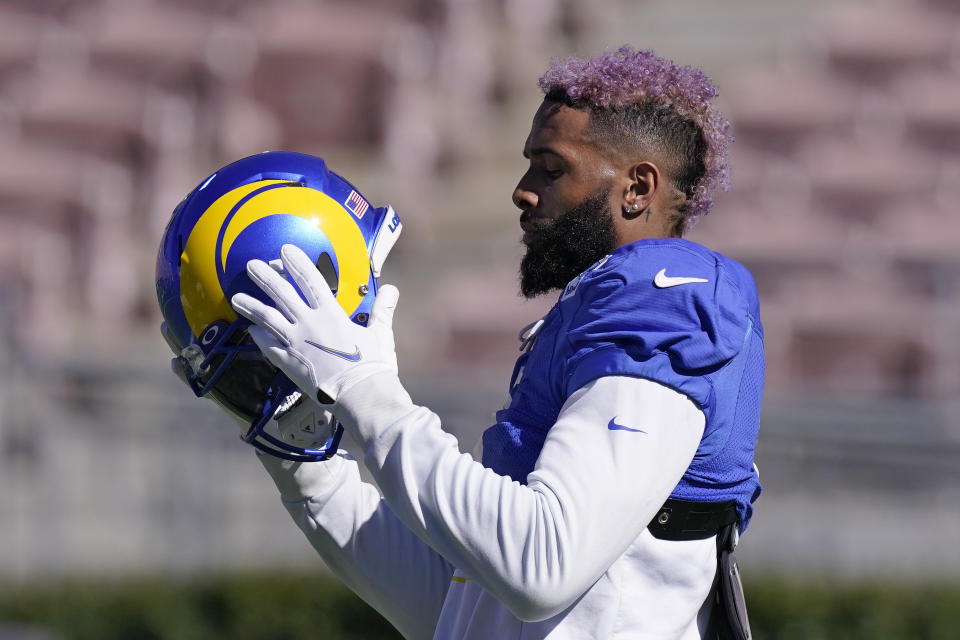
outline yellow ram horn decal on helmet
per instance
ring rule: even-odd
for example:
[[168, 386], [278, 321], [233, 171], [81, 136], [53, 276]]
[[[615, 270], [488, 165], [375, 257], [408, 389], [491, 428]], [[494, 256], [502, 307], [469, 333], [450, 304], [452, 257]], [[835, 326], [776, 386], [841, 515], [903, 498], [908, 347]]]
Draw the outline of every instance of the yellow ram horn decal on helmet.
[[[181, 257], [180, 284], [181, 302], [187, 321], [196, 336], [210, 323], [218, 320], [232, 322], [237, 318], [226, 297], [220, 275], [225, 270], [230, 249], [243, 231], [256, 221], [275, 215], [291, 215], [304, 219], [321, 230], [333, 247], [339, 269], [337, 301], [348, 315], [352, 315], [362, 301], [361, 286], [368, 283], [370, 276], [370, 263], [363, 235], [346, 210], [324, 193], [282, 180], [261, 180], [233, 189], [219, 198], [200, 216], [186, 241]], [[268, 261], [277, 256], [257, 256]]]

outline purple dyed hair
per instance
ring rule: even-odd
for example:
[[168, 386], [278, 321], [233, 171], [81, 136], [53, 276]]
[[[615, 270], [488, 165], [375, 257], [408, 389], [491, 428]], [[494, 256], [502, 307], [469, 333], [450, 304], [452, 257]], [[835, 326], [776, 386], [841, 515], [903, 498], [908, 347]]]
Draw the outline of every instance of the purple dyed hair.
[[702, 134], [706, 147], [703, 159], [703, 175], [688, 191], [681, 224], [683, 230], [690, 229], [697, 220], [711, 209], [715, 190], [729, 191], [730, 181], [727, 157], [728, 145], [733, 139], [730, 133], [730, 122], [710, 103], [718, 94], [718, 90], [701, 70], [687, 66], [680, 66], [647, 50], [636, 50], [627, 45], [598, 57], [586, 59], [573, 57], [554, 61], [538, 83], [547, 96], [561, 96], [574, 107], [602, 111], [616, 112], [633, 107], [665, 107], [694, 124]]

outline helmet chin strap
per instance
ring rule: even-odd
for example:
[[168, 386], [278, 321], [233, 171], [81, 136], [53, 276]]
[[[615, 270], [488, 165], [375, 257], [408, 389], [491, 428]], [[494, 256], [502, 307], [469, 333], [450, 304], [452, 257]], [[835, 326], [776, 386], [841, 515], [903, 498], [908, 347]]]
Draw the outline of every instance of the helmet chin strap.
[[286, 443], [306, 448], [322, 447], [332, 435], [335, 425], [335, 420], [332, 414], [302, 395], [299, 391], [295, 391], [283, 401], [274, 416], [278, 432], [277, 436]]
[[[242, 439], [263, 452], [284, 459], [299, 462], [309, 462], [325, 460], [336, 453], [343, 430], [332, 414], [301, 394], [285, 376], [278, 374], [276, 383], [284, 386], [274, 388], [270, 393], [272, 399], [268, 402], [260, 416], [249, 425]], [[289, 386], [283, 385], [284, 379]]]

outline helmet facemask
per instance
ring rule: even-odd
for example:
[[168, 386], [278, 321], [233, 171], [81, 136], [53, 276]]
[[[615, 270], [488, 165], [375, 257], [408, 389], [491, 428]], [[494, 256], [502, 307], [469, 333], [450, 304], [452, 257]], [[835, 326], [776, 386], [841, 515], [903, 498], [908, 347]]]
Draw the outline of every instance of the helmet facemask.
[[238, 290], [256, 294], [244, 271], [247, 259], [261, 258], [282, 273], [282, 266], [276, 256], [281, 242], [296, 244], [316, 258], [316, 266], [348, 315], [359, 324], [366, 325], [382, 265], [403, 227], [392, 207], [370, 208], [349, 183], [328, 170], [319, 158], [283, 152], [269, 152], [230, 164], [196, 188], [174, 212], [158, 257], [158, 295], [165, 320], [161, 331], [176, 355], [172, 368], [199, 397], [209, 397], [247, 427], [243, 439], [261, 450], [281, 458], [297, 461], [322, 461], [335, 453], [343, 430], [331, 415], [301, 396], [293, 382], [264, 358], [248, 333], [250, 322], [234, 313], [228, 301]]

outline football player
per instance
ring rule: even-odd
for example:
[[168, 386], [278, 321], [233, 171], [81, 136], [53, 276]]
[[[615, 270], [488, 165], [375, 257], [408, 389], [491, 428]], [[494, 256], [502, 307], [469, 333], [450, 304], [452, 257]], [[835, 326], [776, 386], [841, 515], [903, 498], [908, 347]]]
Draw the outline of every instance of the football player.
[[710, 208], [713, 191], [727, 186], [728, 123], [710, 103], [717, 91], [701, 71], [626, 47], [597, 58], [556, 61], [539, 81], [545, 95], [522, 150], [530, 165], [513, 193], [527, 250], [521, 265], [521, 290], [526, 297], [560, 291], [553, 309], [521, 334], [523, 350], [510, 381], [511, 401], [483, 436], [479, 460], [463, 452], [429, 409], [415, 405], [398, 379], [391, 324], [397, 289], [384, 286], [370, 308], [370, 321], [358, 323], [317, 267], [317, 257], [292, 243], [282, 246], [279, 265], [254, 258], [246, 266], [255, 289], [231, 294], [233, 308], [251, 323], [249, 335], [269, 362], [294, 383], [317, 411], [329, 412], [358, 443], [376, 486], [361, 481], [356, 462], [341, 452], [317, 463], [260, 455], [290, 513], [329, 567], [409, 638], [748, 638], [750, 633], [731, 550], [750, 520], [760, 487], [753, 461], [764, 375], [764, 355], [755, 284], [744, 266], [681, 237]]

